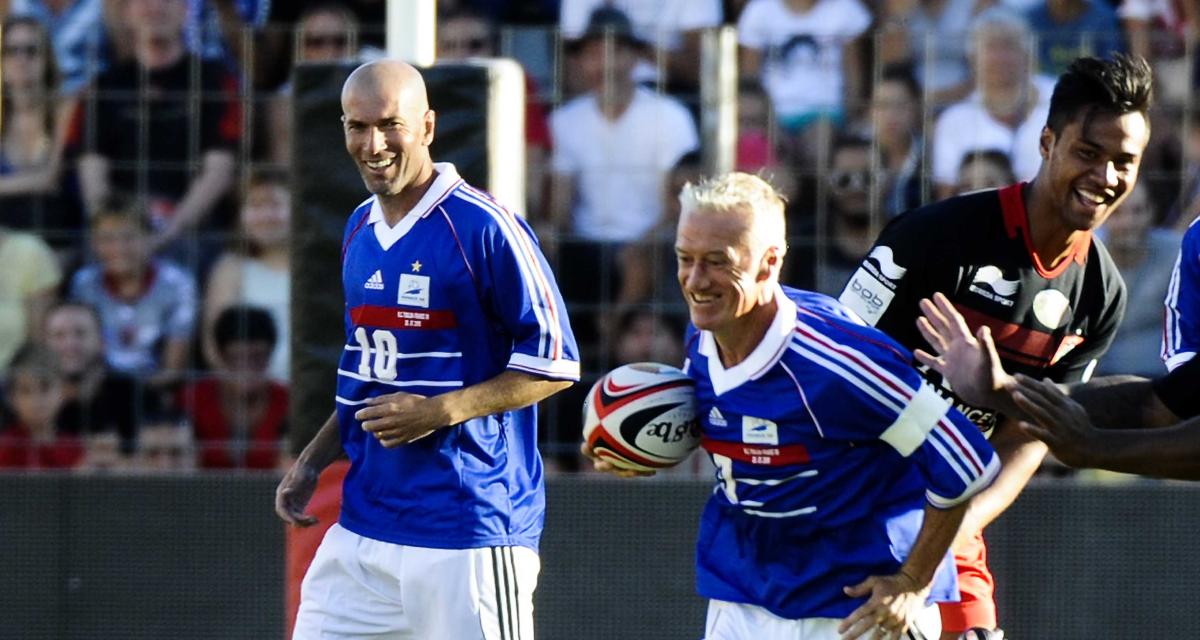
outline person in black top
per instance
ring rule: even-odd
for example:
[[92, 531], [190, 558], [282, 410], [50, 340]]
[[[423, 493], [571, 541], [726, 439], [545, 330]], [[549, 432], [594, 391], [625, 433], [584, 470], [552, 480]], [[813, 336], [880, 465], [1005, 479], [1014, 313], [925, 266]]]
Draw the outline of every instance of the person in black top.
[[1056, 457], [1072, 467], [1101, 469], [1175, 479], [1200, 480], [1200, 359], [1193, 359], [1154, 380], [1132, 375], [1106, 376], [1066, 387], [1020, 374], [1011, 377], [1003, 368], [990, 332], [982, 328], [973, 335], [951, 303], [940, 294], [921, 303], [924, 316], [917, 322], [938, 356], [919, 349], [915, 354], [922, 363], [943, 374], [960, 396], [1023, 417], [1020, 428], [1047, 444]]
[[[900, 216], [889, 224], [841, 293], [841, 301], [911, 350], [927, 346], [916, 325], [919, 300], [943, 291], [972, 329], [989, 327], [1004, 367], [1024, 374], [1066, 383], [1086, 379], [1113, 339], [1124, 312], [1125, 286], [1111, 258], [1092, 231], [1114, 212], [1136, 184], [1140, 162], [1149, 139], [1150, 70], [1144, 60], [1119, 55], [1111, 59], [1079, 58], [1057, 82], [1040, 140], [1041, 166], [1033, 182], [959, 196]], [[934, 369], [924, 372], [955, 405], [990, 435], [1004, 467], [994, 484], [972, 501], [955, 547], [962, 602], [942, 606], [944, 640], [971, 628], [995, 629], [996, 621], [992, 580], [980, 531], [1012, 503], [1045, 456], [1047, 447], [1021, 430], [1013, 419], [956, 397]]]
[[68, 137], [68, 151], [77, 156], [80, 185], [88, 212], [94, 214], [115, 191], [143, 198], [155, 226], [154, 249], [169, 247], [190, 230], [228, 221], [212, 219], [232, 216], [226, 199], [235, 178], [236, 152], [241, 137], [242, 115], [237, 97], [238, 81], [220, 62], [203, 60], [189, 53], [182, 33], [187, 10], [186, 0], [127, 0], [123, 15], [131, 31], [133, 59], [116, 65], [99, 75], [80, 103]]

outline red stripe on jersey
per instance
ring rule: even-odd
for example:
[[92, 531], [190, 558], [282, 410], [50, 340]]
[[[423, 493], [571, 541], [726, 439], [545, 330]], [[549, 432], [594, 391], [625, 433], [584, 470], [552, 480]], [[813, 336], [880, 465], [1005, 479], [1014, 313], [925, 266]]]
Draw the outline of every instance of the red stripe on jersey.
[[1084, 337], [1068, 335], [1057, 340], [1053, 334], [1001, 320], [956, 303], [955, 308], [963, 315], [972, 333], [976, 332], [980, 326], [989, 326], [998, 350], [1003, 357], [1027, 365], [1041, 367], [1051, 366], [1075, 347], [1084, 342]]
[[370, 216], [370, 209], [368, 208], [363, 214], [359, 221], [351, 232], [347, 238], [345, 243], [342, 248], [341, 260], [344, 267], [345, 258], [351, 243], [357, 234], [363, 227]]
[[861, 359], [851, 352], [843, 345], [817, 332], [813, 331], [804, 324], [798, 324], [794, 332], [805, 338], [807, 342], [816, 344], [827, 350], [837, 354], [847, 361], [857, 365], [856, 371], [861, 379], [868, 380], [873, 380], [875, 384], [889, 388], [902, 400], [906, 403], [913, 399], [914, 390], [905, 386], [898, 385], [881, 372], [887, 371], [870, 360]]
[[531, 275], [540, 287], [541, 292], [531, 292], [535, 295], [541, 293], [542, 301], [550, 316], [548, 321], [552, 326], [546, 327], [551, 339], [550, 359], [555, 360], [561, 359], [563, 354], [563, 346], [560, 334], [556, 329], [560, 324], [559, 314], [550, 285], [540, 267], [540, 252], [535, 249], [521, 226], [516, 220], [516, 216], [486, 192], [465, 184], [463, 188], [476, 197], [488, 202], [503, 216], [507, 217], [513, 236], [513, 242], [526, 257], [530, 266]]
[[975, 453], [968, 443], [964, 442], [961, 435], [951, 423], [943, 417], [935, 426], [947, 436], [960, 451], [960, 456], [968, 461], [973, 468], [977, 477], [982, 475], [984, 471], [979, 460], [977, 461]]
[[806, 463], [810, 462], [810, 457], [806, 447], [801, 444], [766, 446], [723, 441], [702, 437], [701, 446], [710, 453], [747, 463], [770, 466], [780, 466]]
[[352, 309], [350, 313], [352, 322], [356, 325], [405, 330], [445, 329], [457, 327], [456, 317], [452, 311], [446, 310], [423, 311], [371, 305], [362, 305]]

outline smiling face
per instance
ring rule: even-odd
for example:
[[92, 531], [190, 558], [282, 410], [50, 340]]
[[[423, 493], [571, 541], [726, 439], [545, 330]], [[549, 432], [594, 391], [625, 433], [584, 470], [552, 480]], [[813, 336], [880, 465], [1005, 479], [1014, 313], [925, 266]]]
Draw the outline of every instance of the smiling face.
[[92, 311], [80, 306], [65, 305], [55, 309], [46, 319], [46, 345], [58, 356], [63, 372], [69, 376], [77, 376], [101, 358], [103, 347], [102, 339], [97, 317]]
[[290, 192], [285, 185], [270, 183], [261, 183], [252, 186], [248, 189], [241, 213], [241, 221], [243, 229], [252, 241], [257, 245], [264, 248], [286, 246], [290, 235], [290, 213], [291, 209]]
[[752, 215], [744, 210], [728, 212], [699, 209], [685, 212], [679, 223], [676, 241], [677, 275], [693, 324], [699, 329], [711, 331], [719, 338], [736, 334], [764, 297], [764, 291], [773, 288], [774, 280], [764, 271], [771, 249], [756, 248], [752, 226]]
[[1058, 223], [1067, 231], [1089, 231], [1101, 225], [1116, 209], [1136, 185], [1141, 158], [1149, 138], [1149, 127], [1145, 116], [1139, 112], [1119, 114], [1093, 110], [1081, 112], [1080, 116], [1063, 127], [1061, 134], [1055, 135], [1050, 128], [1043, 129], [1041, 140], [1042, 165], [1038, 178], [1039, 182], [1045, 180]]
[[368, 190], [376, 195], [393, 196], [418, 183], [422, 175], [433, 167], [429, 147], [433, 140], [435, 115], [427, 106], [424, 87], [418, 75], [414, 78], [406, 73], [390, 73], [386, 70], [375, 72], [361, 68], [348, 80], [342, 95], [343, 119], [346, 149], [355, 162]]

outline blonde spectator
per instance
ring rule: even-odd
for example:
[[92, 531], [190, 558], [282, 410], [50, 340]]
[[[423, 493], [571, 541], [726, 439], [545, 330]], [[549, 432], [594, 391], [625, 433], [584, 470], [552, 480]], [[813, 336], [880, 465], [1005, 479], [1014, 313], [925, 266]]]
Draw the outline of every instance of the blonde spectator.
[[222, 312], [236, 304], [247, 304], [268, 309], [278, 332], [278, 339], [270, 359], [269, 373], [275, 380], [287, 380], [289, 376], [289, 343], [290, 259], [289, 254], [291, 195], [286, 172], [259, 169], [249, 180], [240, 216], [241, 240], [234, 249], [225, 253], [215, 265], [208, 282], [204, 305], [204, 352], [210, 366], [217, 367], [222, 364], [214, 337], [213, 328]]
[[995, 7], [980, 14], [973, 25], [967, 48], [977, 89], [964, 100], [947, 108], [936, 120], [932, 146], [932, 169], [939, 199], [952, 195], [956, 184], [958, 166], [969, 152], [980, 149], [1000, 149], [1009, 155], [1016, 177], [1021, 180], [1032, 180], [1041, 164], [1040, 139], [1048, 114], [1055, 80], [1033, 74], [1033, 35], [1023, 17], [1002, 7]]
[[20, 345], [30, 340], [37, 341], [42, 337], [43, 320], [47, 310], [55, 301], [62, 274], [58, 261], [50, 247], [36, 235], [0, 227], [0, 292], [0, 372], [4, 369]]

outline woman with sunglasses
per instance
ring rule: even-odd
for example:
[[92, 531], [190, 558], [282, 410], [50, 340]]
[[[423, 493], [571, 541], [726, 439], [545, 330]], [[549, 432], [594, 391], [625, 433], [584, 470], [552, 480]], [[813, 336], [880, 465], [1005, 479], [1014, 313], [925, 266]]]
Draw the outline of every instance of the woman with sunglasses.
[[60, 94], [61, 78], [46, 28], [33, 17], [10, 17], [4, 21], [0, 35], [0, 130], [0, 225], [35, 230], [54, 246], [67, 247], [74, 243], [76, 230], [80, 227], [79, 210], [64, 193], [61, 173], [63, 144], [69, 118], [74, 102]]

